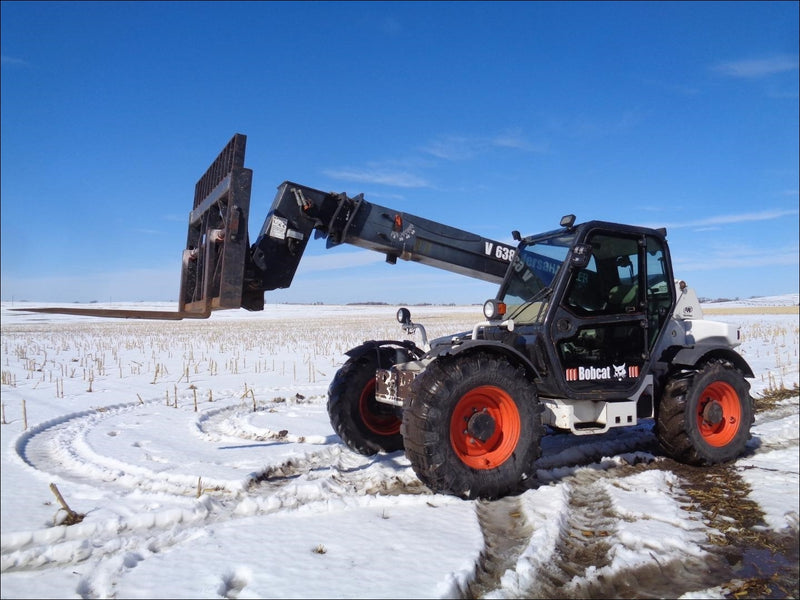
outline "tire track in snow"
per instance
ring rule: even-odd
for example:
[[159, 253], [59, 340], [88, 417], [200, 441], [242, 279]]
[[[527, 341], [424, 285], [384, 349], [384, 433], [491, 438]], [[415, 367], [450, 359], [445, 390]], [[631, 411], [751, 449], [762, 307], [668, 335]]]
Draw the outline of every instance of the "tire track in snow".
[[[464, 597], [478, 597], [490, 590], [493, 597], [603, 598], [618, 597], [675, 597], [716, 587], [734, 596], [798, 597], [798, 555], [797, 530], [774, 532], [765, 527], [760, 506], [748, 497], [749, 487], [736, 473], [736, 464], [697, 468], [685, 466], [668, 459], [656, 459], [649, 462], [603, 470], [601, 465], [580, 468], [545, 489], [559, 488], [565, 500], [555, 514], [549, 513], [537, 523], [559, 521], [559, 530], [552, 544], [545, 543], [532, 553], [526, 549], [520, 555], [520, 564], [503, 574], [495, 573], [493, 577], [501, 583], [495, 590], [470, 588]], [[657, 544], [648, 549], [646, 540], [633, 537], [622, 524], [631, 517], [618, 513], [608, 491], [614, 488], [628, 489], [634, 498], [647, 492], [628, 482], [628, 478], [647, 471], [662, 471], [677, 483], [669, 489], [668, 497], [677, 503], [684, 514], [674, 526], [687, 531], [693, 529], [703, 532], [702, 539], [683, 548], [673, 546], [665, 553]], [[635, 558], [630, 565], [617, 557], [627, 555]], [[515, 571], [527, 566], [528, 574], [521, 578]], [[713, 499], [703, 498], [702, 492], [713, 490]], [[650, 518], [641, 514], [635, 520]], [[526, 493], [536, 495], [537, 489]], [[530, 528], [536, 534], [536, 524]]]
[[197, 421], [197, 429], [201, 436], [210, 441], [215, 442], [228, 439], [259, 441], [275, 441], [317, 445], [331, 444], [338, 439], [334, 434], [328, 435], [299, 434], [286, 429], [272, 429], [262, 424], [253, 425], [252, 419], [266, 412], [271, 413], [277, 412], [277, 407], [314, 404], [314, 400], [321, 397], [306, 399], [298, 395], [297, 399], [288, 403], [273, 400], [269, 406], [261, 406], [254, 410], [243, 408], [241, 404], [226, 406], [210, 411], [205, 412]]
[[[88, 485], [102, 484], [126, 489], [188, 497], [197, 495], [198, 478], [194, 475], [167, 472], [169, 463], [154, 469], [124, 461], [112, 456], [99, 454], [86, 439], [90, 433], [104, 421], [128, 414], [133, 414], [147, 406], [162, 405], [159, 402], [125, 404], [70, 414], [43, 423], [26, 431], [16, 442], [16, 453], [22, 461], [36, 470], [77, 483]], [[196, 427], [208, 441], [218, 442], [221, 438], [254, 441], [269, 441], [324, 446], [318, 453], [293, 458], [292, 463], [297, 472], [301, 472], [306, 462], [307, 471], [341, 453], [341, 447], [330, 445], [330, 440], [321, 436], [291, 435], [284, 431], [274, 431], [264, 428], [261, 434], [253, 433], [254, 426], [242, 427], [248, 415], [239, 405], [219, 408], [197, 418]], [[248, 487], [247, 481], [203, 478], [204, 492], [225, 493], [235, 496]], [[145, 457], [154, 463], [165, 462], [156, 459], [145, 451]], [[262, 474], [254, 472], [247, 479], [263, 479]]]
[[0, 572], [37, 569], [92, 560], [99, 561], [125, 553], [137, 553], [148, 556], [188, 541], [203, 533], [207, 527], [244, 517], [273, 514], [319, 504], [327, 508], [332, 501], [358, 496], [364, 503], [393, 505], [393, 497], [405, 493], [412, 495], [427, 495], [431, 492], [412, 480], [414, 471], [407, 467], [409, 482], [398, 476], [396, 481], [373, 483], [371, 479], [385, 479], [383, 471], [396, 468], [391, 464], [397, 457], [385, 456], [372, 459], [333, 449], [328, 456], [319, 455], [281, 465], [250, 485], [250, 494], [236, 500], [205, 495], [195, 499], [191, 508], [163, 510], [103, 521], [85, 521], [71, 526], [58, 526], [47, 529], [3, 535]]
[[[559, 532], [548, 556], [537, 559], [534, 568], [535, 575], [526, 578], [527, 584], [509, 591], [507, 597], [546, 597], [550, 598], [677, 597], [686, 592], [705, 589], [718, 579], [709, 575], [709, 566], [723, 563], [717, 556], [704, 554], [699, 547], [673, 548], [664, 557], [658, 548], [647, 548], [647, 542], [625, 531], [624, 523], [628, 519], [638, 520], [651, 518], [645, 515], [627, 516], [619, 513], [610, 493], [611, 486], [629, 490], [634, 494], [641, 494], [645, 491], [628, 483], [628, 478], [652, 470], [662, 470], [662, 460], [634, 465], [622, 465], [611, 470], [581, 469], [559, 483], [566, 500], [558, 514], [550, 517], [560, 520]], [[669, 495], [681, 505], [682, 491], [674, 488]], [[698, 517], [687, 511], [685, 521], [690, 522]], [[625, 555], [631, 564], [619, 559]]]
[[[550, 562], [555, 562], [556, 566], [542, 570], [540, 576], [553, 582], [545, 585], [539, 592], [545, 598], [557, 592], [568, 579], [564, 573], [578, 574], [576, 565], [586, 563], [596, 567], [598, 562], [595, 558], [604, 556], [607, 551], [606, 538], [613, 529], [613, 520], [610, 514], [610, 499], [603, 500], [602, 489], [595, 484], [596, 480], [618, 477], [615, 471], [625, 468], [629, 471], [638, 469], [623, 461], [609, 461], [593, 465], [597, 470], [587, 470], [572, 466], [555, 467], [549, 479], [557, 482], [547, 488], [558, 487], [569, 499], [569, 509], [551, 518], [566, 520], [565, 531], [551, 552]], [[460, 596], [466, 599], [479, 598], [491, 593], [504, 595], [510, 592], [504, 586], [504, 576], [513, 572], [524, 553], [529, 547], [536, 532], [523, 507], [523, 497], [535, 496], [539, 490], [533, 489], [520, 496], [511, 496], [493, 501], [475, 500], [476, 513], [484, 540], [484, 547], [477, 559], [473, 576]], [[583, 449], [583, 458], [599, 452], [590, 442]], [[641, 459], [637, 454], [630, 459], [638, 463]], [[524, 593], [521, 597], [530, 597]]]
[[[236, 503], [224, 495], [200, 498], [190, 509], [167, 511], [112, 523], [87, 523], [27, 534], [29, 542], [3, 543], [3, 570], [25, 570], [59, 564], [113, 557], [102, 574], [85, 577], [81, 588], [88, 597], [100, 590], [113, 590], [112, 564], [120, 571], [131, 568], [155, 551], [186, 542], [207, 526], [242, 516], [273, 513], [352, 494], [428, 494], [400, 454], [366, 458], [345, 450], [341, 443], [301, 456], [295, 456], [254, 475], [241, 502]], [[561, 597], [577, 596], [674, 595], [676, 580], [689, 591], [704, 588], [695, 569], [697, 558], [691, 555], [664, 560], [654, 554], [648, 564], [607, 573], [609, 542], [625, 547], [625, 543], [610, 535], [584, 535], [611, 519], [600, 531], [613, 531], [616, 521], [608, 513], [608, 496], [600, 485], [648, 468], [676, 470], [657, 459], [652, 465], [626, 466], [623, 461], [606, 460], [588, 470], [580, 467], [600, 458], [633, 451], [633, 459], [644, 457], [654, 442], [651, 432], [644, 427], [597, 437], [549, 436], [542, 442], [546, 453], [538, 463], [545, 480], [564, 489], [569, 509], [554, 516], [564, 523], [552, 555], [554, 567], [543, 575], [544, 587], [527, 590], [527, 594]], [[86, 434], [105, 419], [138, 410], [141, 405], [131, 404], [67, 415], [39, 426], [19, 438], [17, 449], [21, 459], [34, 468], [50, 465], [56, 472], [60, 468], [65, 446], [74, 466], [64, 470], [68, 476], [90, 484], [118, 485], [117, 465], [108, 466], [105, 456], [94, 462], [85, 454]], [[519, 512], [519, 497], [475, 506], [487, 544], [468, 597], [478, 597], [498, 587], [504, 574], [513, 567], [530, 540], [532, 529], [524, 514]], [[242, 406], [221, 408], [197, 430], [210, 436], [229, 435], [224, 430], [225, 418]], [[755, 455], [777, 447], [798, 445], [790, 439], [775, 439], [754, 449]], [[123, 476], [160, 479], [161, 473], [151, 469], [138, 474], [126, 473], [122, 463]], [[716, 567], [716, 584], [725, 570]], [[304, 484], [303, 494], [297, 494], [297, 482]], [[186, 498], [186, 489], [179, 486], [181, 497]], [[759, 423], [770, 423], [770, 414]], [[189, 490], [195, 492], [193, 477]], [[237, 594], [235, 584], [228, 591]]]
[[[199, 492], [196, 477], [162, 473], [96, 454], [87, 441], [87, 435], [105, 420], [134, 412], [143, 406], [135, 403], [70, 414], [41, 424], [24, 433], [16, 442], [16, 453], [24, 463], [36, 470], [96, 488], [134, 490], [138, 494], [156, 492], [162, 505], [172, 496], [181, 500], [177, 507], [153, 511], [143, 505], [143, 513], [103, 520], [86, 519], [80, 524], [3, 535], [0, 571], [21, 571], [90, 560], [118, 562], [119, 556], [151, 555], [153, 546], [162, 549], [183, 543], [210, 525], [246, 516], [270, 514], [316, 503], [326, 504], [333, 500], [350, 496], [384, 496], [431, 493], [416, 479], [407, 461], [398, 455], [364, 457], [345, 450], [342, 444], [326, 445], [317, 451], [295, 456], [251, 474], [246, 485], [233, 484], [227, 488]], [[79, 596], [100, 588], [109, 589], [107, 584], [83, 582]], [[122, 568], [134, 561], [123, 561]]]
[[484, 547], [477, 560], [474, 577], [463, 594], [463, 598], [479, 598], [498, 587], [502, 575], [517, 562], [521, 553], [528, 544], [532, 533], [532, 529], [524, 514], [518, 497], [508, 497], [492, 501], [482, 500], [475, 501], [476, 512], [484, 540]]
[[[513, 498], [507, 498], [492, 503], [476, 501], [476, 508], [486, 544], [476, 565], [474, 578], [461, 594], [461, 598], [499, 597], [503, 598], [654, 597], [672, 597], [719, 583], [726, 563], [719, 556], [705, 552], [699, 545], [683, 549], [673, 547], [663, 556], [657, 547], [648, 549], [646, 540], [637, 538], [624, 530], [626, 519], [650, 519], [650, 515], [628, 516], [618, 513], [610, 492], [615, 486], [627, 491], [629, 502], [644, 492], [638, 483], [629, 483], [628, 479], [653, 471], [667, 470], [662, 459], [634, 457], [634, 465], [622, 460], [611, 460], [574, 469], [570, 474], [554, 475], [554, 483]], [[669, 491], [669, 496], [679, 505], [687, 507], [685, 516], [680, 517], [689, 529], [697, 529], [698, 514], [690, 510], [688, 497], [677, 487]], [[624, 564], [619, 555], [635, 556], [634, 564]]]
[[572, 587], [578, 586], [580, 581], [586, 579], [586, 574], [589, 569], [600, 569], [610, 564], [608, 553], [610, 547], [608, 540], [616, 528], [616, 520], [610, 498], [598, 481], [602, 477], [614, 477], [608, 473], [588, 470], [582, 470], [563, 483], [568, 501], [562, 515], [561, 531], [556, 543], [550, 564], [540, 570], [539, 579], [535, 588], [529, 591], [533, 597], [556, 597]]
[[[20, 436], [16, 444], [17, 454], [24, 463], [39, 471], [85, 485], [96, 485], [100, 483], [106, 486], [153, 493], [162, 493], [182, 497], [190, 497], [197, 494], [198, 478], [193, 475], [167, 472], [168, 464], [157, 470], [130, 463], [111, 456], [98, 454], [87, 440], [88, 434], [103, 421], [136, 411], [144, 405], [135, 403], [107, 407], [102, 409], [69, 414], [57, 419], [43, 423]], [[214, 481], [214, 491], [236, 494], [242, 487], [241, 480]]]
[[[756, 413], [753, 429], [753, 437], [748, 444], [748, 448], [755, 454], [762, 454], [777, 450], [796, 448], [800, 443], [800, 435], [798, 435], [798, 424], [800, 420], [798, 416], [798, 405], [796, 400], [792, 403], [787, 403], [768, 410]], [[786, 421], [788, 417], [792, 417], [791, 424], [784, 428], [779, 426], [776, 431], [776, 425]]]
[[674, 463], [673, 471], [680, 474], [684, 488], [697, 510], [701, 512], [710, 532], [706, 548], [726, 561], [720, 572], [726, 576], [725, 586], [734, 596], [798, 597], [800, 570], [800, 551], [798, 547], [797, 515], [792, 526], [779, 531], [772, 530], [765, 522], [765, 515], [759, 503], [751, 498], [752, 489], [739, 472], [746, 468], [731, 464], [695, 469]]
[[[41, 424], [24, 433], [16, 442], [16, 451], [22, 461], [36, 470], [80, 483], [88, 484], [120, 482], [120, 478], [134, 485], [139, 482], [139, 478], [135, 481], [131, 481], [131, 468], [110, 457], [101, 457], [95, 454], [86, 441], [86, 434], [105, 419], [130, 412], [135, 408], [134, 404], [112, 406], [101, 409], [69, 414]], [[149, 479], [156, 479], [156, 471], [149, 471]], [[139, 468], [140, 476], [145, 472]]]
[[[550, 560], [538, 566], [536, 582], [520, 593], [508, 588], [496, 590], [497, 595], [515, 597], [669, 597], [715, 585], [725, 585], [735, 574], [728, 563], [746, 564], [738, 569], [746, 574], [755, 572], [754, 557], [747, 566], [748, 553], [753, 555], [753, 548], [743, 551], [741, 547], [725, 551], [709, 543], [703, 545], [709, 554], [702, 560], [692, 553], [665, 558], [651, 552], [650, 560], [639, 566], [614, 569], [611, 573], [607, 551], [614, 546], [626, 546], [613, 533], [616, 517], [608, 496], [602, 488], [638, 469], [632, 466], [600, 471], [580, 469], [601, 457], [634, 451], [634, 463], [640, 457], [650, 463], [642, 469], [660, 469], [676, 473], [690, 472], [695, 477], [712, 477], [713, 468], [693, 468], [660, 459], [651, 462], [642, 451], [652, 451], [651, 459], [660, 454], [653, 436], [641, 429], [637, 435], [625, 434], [602, 441], [593, 440], [573, 445], [559, 436], [550, 440], [550, 452], [538, 460], [540, 482], [549, 481], [568, 490], [567, 510], [561, 515], [564, 523]], [[796, 532], [794, 546], [787, 547], [788, 535], [771, 535], [759, 545], [763, 548], [783, 548], [783, 556], [773, 561], [769, 584], [761, 582], [761, 590], [781, 594], [785, 589], [797, 594], [797, 549]], [[777, 449], [797, 447], [797, 435], [788, 439], [761, 439], [751, 452], [761, 454]], [[758, 423], [769, 424], [796, 412], [796, 407], [782, 407], [759, 415]], [[726, 493], [730, 498], [742, 497], [742, 483], [726, 486]], [[687, 505], [692, 502], [686, 491], [675, 490], [675, 499]], [[465, 597], [478, 597], [490, 588], [470, 587]], [[734, 530], [749, 531], [753, 526], [753, 521], [740, 523]], [[491, 578], [499, 582], [503, 574], [495, 572]], [[736, 519], [728, 514], [720, 518], [730, 521]], [[721, 523], [712, 521], [708, 525], [719, 527]], [[761, 555], [756, 543], [756, 557]], [[547, 437], [542, 444], [547, 447]]]
[[778, 421], [788, 416], [797, 414], [798, 410], [798, 403], [796, 398], [795, 401], [782, 403], [771, 409], [757, 412], [756, 411], [754, 427], [757, 427], [763, 424]]
[[657, 455], [659, 451], [656, 438], [652, 431], [653, 421], [644, 421], [631, 428], [612, 429], [603, 434], [580, 436], [562, 432], [550, 433], [542, 438], [542, 454], [535, 464], [537, 471], [537, 479], [539, 483], [546, 483], [564, 472], [564, 468], [583, 466], [597, 462], [607, 457], [640, 452]]

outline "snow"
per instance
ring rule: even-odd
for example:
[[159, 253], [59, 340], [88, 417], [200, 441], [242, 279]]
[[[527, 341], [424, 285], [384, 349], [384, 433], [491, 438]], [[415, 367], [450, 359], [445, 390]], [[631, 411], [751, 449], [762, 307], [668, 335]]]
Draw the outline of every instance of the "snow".
[[757, 307], [797, 306], [800, 304], [800, 294], [786, 294], [777, 296], [764, 296], [745, 299], [729, 300], [714, 302], [709, 302], [703, 307], [716, 308]]
[[[496, 502], [468, 501], [430, 492], [418, 480], [402, 452], [365, 458], [347, 449], [329, 427], [325, 390], [350, 349], [366, 339], [402, 339], [393, 306], [267, 305], [265, 312], [223, 311], [204, 321], [154, 322], [15, 312], [2, 304], [2, 563], [2, 598], [144, 598], [491, 597], [627, 595], [632, 580], [655, 596], [726, 597], [736, 572], [705, 577], [717, 557], [709, 540], [720, 532], [686, 492], [704, 470], [677, 470], [657, 452], [649, 421], [599, 436], [547, 435], [537, 467], [538, 487]], [[777, 535], [798, 535], [798, 396], [757, 415], [748, 451], [731, 469], [750, 487], [746, 496], [764, 512], [762, 528]], [[755, 371], [752, 393], [798, 384], [798, 319], [795, 311], [773, 314], [715, 314], [706, 318], [741, 324], [744, 340], [739, 350]], [[414, 321], [425, 324], [429, 338], [469, 329], [481, 318], [479, 306], [411, 306]], [[49, 485], [54, 483], [71, 509], [86, 516], [70, 526]], [[171, 304], [114, 304], [113, 308], [175, 310]], [[797, 295], [789, 295], [759, 306], [797, 306]]]

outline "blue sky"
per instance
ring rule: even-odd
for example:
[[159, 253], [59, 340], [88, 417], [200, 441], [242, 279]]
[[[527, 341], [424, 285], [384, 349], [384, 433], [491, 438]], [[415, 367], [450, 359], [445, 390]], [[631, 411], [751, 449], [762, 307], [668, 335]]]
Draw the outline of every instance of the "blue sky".
[[[798, 292], [798, 21], [798, 2], [649, 3], [403, 2], [198, 2], [2, 2], [1, 246], [2, 299], [53, 302], [177, 300], [181, 254], [195, 182], [235, 132], [248, 135], [246, 165], [254, 171], [250, 231], [254, 240], [281, 181], [290, 180], [320, 189], [365, 195], [367, 200], [507, 242], [513, 228], [527, 234], [554, 228], [563, 214], [575, 213], [580, 221], [599, 219], [667, 227], [676, 273], [705, 297], [747, 297]], [[490, 284], [412, 263], [384, 264], [382, 255], [344, 246], [329, 250], [312, 240], [291, 289], [267, 293], [267, 302], [481, 302], [495, 293]]]

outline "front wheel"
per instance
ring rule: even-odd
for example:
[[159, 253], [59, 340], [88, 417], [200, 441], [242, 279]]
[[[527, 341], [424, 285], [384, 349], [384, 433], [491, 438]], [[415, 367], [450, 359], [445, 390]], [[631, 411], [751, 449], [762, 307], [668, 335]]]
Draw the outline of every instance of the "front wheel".
[[387, 368], [402, 359], [409, 360], [408, 356], [393, 348], [379, 348], [348, 360], [339, 370], [329, 386], [327, 407], [332, 427], [349, 448], [363, 455], [371, 455], [381, 452], [391, 452], [403, 449], [403, 440], [400, 434], [401, 419], [394, 407], [377, 402], [375, 398], [376, 370], [380, 368]]
[[749, 393], [749, 384], [741, 373], [726, 361], [711, 361], [692, 375], [671, 379], [665, 387], [659, 408], [656, 426], [657, 437], [666, 454], [680, 462], [692, 465], [708, 465], [727, 462], [735, 459], [742, 454], [750, 437], [750, 427], [753, 422], [753, 403]]
[[525, 376], [524, 371], [501, 357], [483, 353], [473, 355], [436, 359], [414, 381], [411, 405], [404, 410], [402, 430], [406, 453], [417, 475], [432, 491], [447, 493], [469, 499], [479, 498], [498, 498], [518, 491], [532, 470], [534, 462], [539, 455], [543, 426], [541, 420], [542, 409], [534, 385]]

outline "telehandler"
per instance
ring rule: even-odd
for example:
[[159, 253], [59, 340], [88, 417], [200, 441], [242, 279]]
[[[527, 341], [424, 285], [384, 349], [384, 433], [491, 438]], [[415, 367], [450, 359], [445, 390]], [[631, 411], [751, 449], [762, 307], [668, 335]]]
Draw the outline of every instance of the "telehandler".
[[159, 319], [205, 318], [218, 309], [264, 310], [264, 292], [290, 286], [311, 234], [325, 238], [327, 247], [350, 244], [385, 254], [387, 262], [414, 261], [499, 284], [497, 296], [483, 304], [484, 319], [468, 331], [428, 341], [424, 326], [413, 322], [408, 308], [396, 313], [401, 329], [420, 340], [369, 340], [347, 352], [348, 358], [329, 385], [327, 407], [332, 427], [347, 446], [364, 455], [404, 450], [417, 476], [430, 490], [469, 499], [502, 497], [530, 487], [546, 427], [582, 435], [603, 434], [611, 428], [635, 426], [642, 419], [654, 419], [654, 431], [666, 456], [690, 465], [709, 465], [735, 460], [744, 450], [755, 414], [747, 380], [755, 376], [746, 361], [733, 349], [741, 343], [739, 328], [704, 319], [697, 295], [682, 281], [674, 279], [665, 230], [600, 221], [578, 223], [568, 214], [553, 231], [525, 236], [513, 231], [514, 246], [368, 202], [364, 197], [325, 192], [291, 182], [282, 183], [255, 242], [250, 244], [248, 225], [252, 171], [244, 167], [246, 136], [236, 133], [197, 184], [183, 258], [178, 313], [72, 308], [34, 310], [112, 317]]

